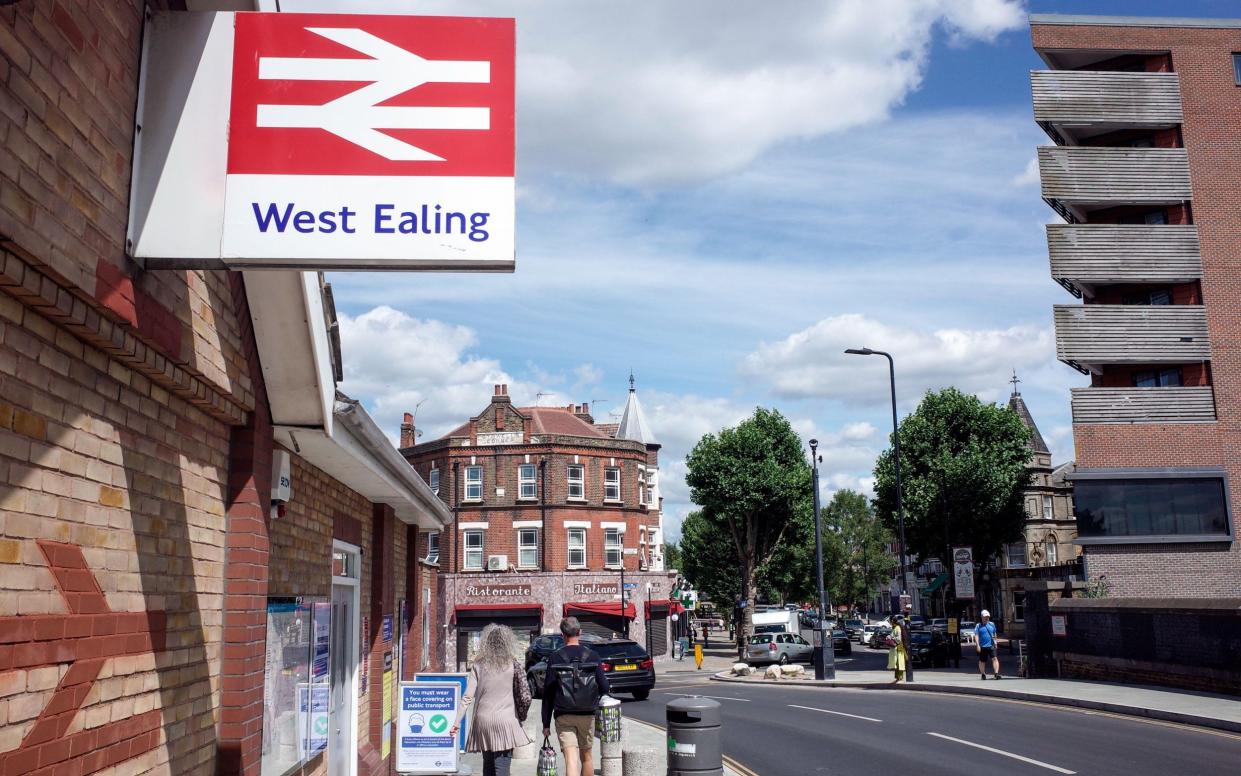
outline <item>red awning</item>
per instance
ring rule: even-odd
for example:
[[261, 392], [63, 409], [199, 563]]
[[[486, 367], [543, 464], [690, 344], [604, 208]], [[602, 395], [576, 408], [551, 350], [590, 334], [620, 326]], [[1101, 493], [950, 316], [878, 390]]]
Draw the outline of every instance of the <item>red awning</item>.
[[542, 619], [543, 605], [535, 603], [481, 603], [456, 605], [450, 622], [455, 623], [459, 615], [479, 617], [493, 614], [500, 617], [509, 616], [536, 616]]
[[670, 614], [681, 611], [680, 603], [669, 599], [656, 599], [645, 602], [646, 617], [650, 617], [652, 609], [660, 609], [669, 610], [665, 613]]
[[619, 601], [612, 601], [608, 602], [584, 602], [566, 603], [563, 608], [565, 617], [580, 614], [591, 614], [617, 616], [622, 616], [635, 620], [637, 616], [636, 606], [631, 602], [625, 605], [623, 612]]

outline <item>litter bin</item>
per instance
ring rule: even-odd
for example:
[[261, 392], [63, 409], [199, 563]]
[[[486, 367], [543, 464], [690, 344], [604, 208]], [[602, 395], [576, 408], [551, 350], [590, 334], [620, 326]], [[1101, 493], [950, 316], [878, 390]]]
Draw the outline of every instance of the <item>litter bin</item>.
[[720, 704], [714, 700], [692, 696], [671, 701], [666, 706], [666, 726], [668, 738], [668, 776], [722, 776], [723, 768], [720, 736], [721, 728]]

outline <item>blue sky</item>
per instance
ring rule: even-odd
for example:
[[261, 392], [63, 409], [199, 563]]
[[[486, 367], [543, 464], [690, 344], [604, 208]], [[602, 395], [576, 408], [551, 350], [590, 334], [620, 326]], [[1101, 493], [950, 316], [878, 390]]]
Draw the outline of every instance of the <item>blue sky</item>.
[[[1005, 401], [1016, 368], [1024, 396], [1059, 462], [1073, 457], [1068, 389], [1086, 380], [1055, 360], [1050, 305], [1074, 301], [1048, 275], [1043, 226], [1055, 217], [1040, 199], [1031, 167], [1035, 146], [1048, 142], [1030, 118], [1028, 71], [1041, 65], [1030, 46], [1026, 12], [1166, 15], [1168, 3], [986, 0], [843, 0], [837, 2], [625, 4], [556, 0], [541, 2], [344, 2], [284, 0], [283, 9], [514, 15], [518, 21], [518, 263], [515, 275], [353, 273], [331, 276], [343, 322], [346, 391], [362, 399], [393, 435], [401, 413], [419, 406], [418, 425], [432, 439], [484, 407], [493, 382], [508, 382], [517, 402], [553, 405], [595, 400], [598, 420], [622, 408], [630, 368], [663, 450], [665, 510], [671, 538], [691, 504], [682, 480], [684, 456], [701, 434], [734, 423], [761, 404], [782, 410], [803, 436], [822, 440], [824, 488], [869, 487], [870, 468], [890, 429], [885, 362], [844, 355], [843, 348], [862, 345], [894, 352], [902, 415], [927, 391], [952, 384], [990, 401]], [[1178, 3], [1177, 15], [1228, 16], [1231, 3], [1207, 0]]]

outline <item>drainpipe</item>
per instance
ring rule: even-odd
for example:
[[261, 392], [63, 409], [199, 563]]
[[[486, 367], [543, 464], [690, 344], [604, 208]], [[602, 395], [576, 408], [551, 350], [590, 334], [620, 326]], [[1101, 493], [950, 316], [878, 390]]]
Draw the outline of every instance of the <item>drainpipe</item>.
[[540, 569], [543, 573], [548, 571], [546, 560], [547, 532], [546, 495], [546, 457], [541, 457], [539, 462], [540, 480], [539, 488], [540, 502]]
[[460, 488], [458, 475], [459, 469], [459, 461], [454, 461], [452, 465], [453, 493], [453, 533], [451, 537], [452, 555], [452, 560], [450, 566], [451, 573], [456, 573], [459, 571], [458, 562], [459, 518]]

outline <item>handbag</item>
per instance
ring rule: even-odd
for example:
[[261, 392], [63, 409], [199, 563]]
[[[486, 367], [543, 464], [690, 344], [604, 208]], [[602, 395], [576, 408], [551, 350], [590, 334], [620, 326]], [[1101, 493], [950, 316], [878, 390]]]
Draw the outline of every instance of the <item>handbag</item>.
[[520, 722], [525, 722], [532, 702], [532, 696], [525, 676], [519, 663], [514, 660], [513, 667], [512, 687], [516, 716]]
[[550, 746], [549, 738], [545, 736], [542, 746], [539, 753], [536, 770], [536, 776], [557, 776], [557, 770], [556, 751]]

